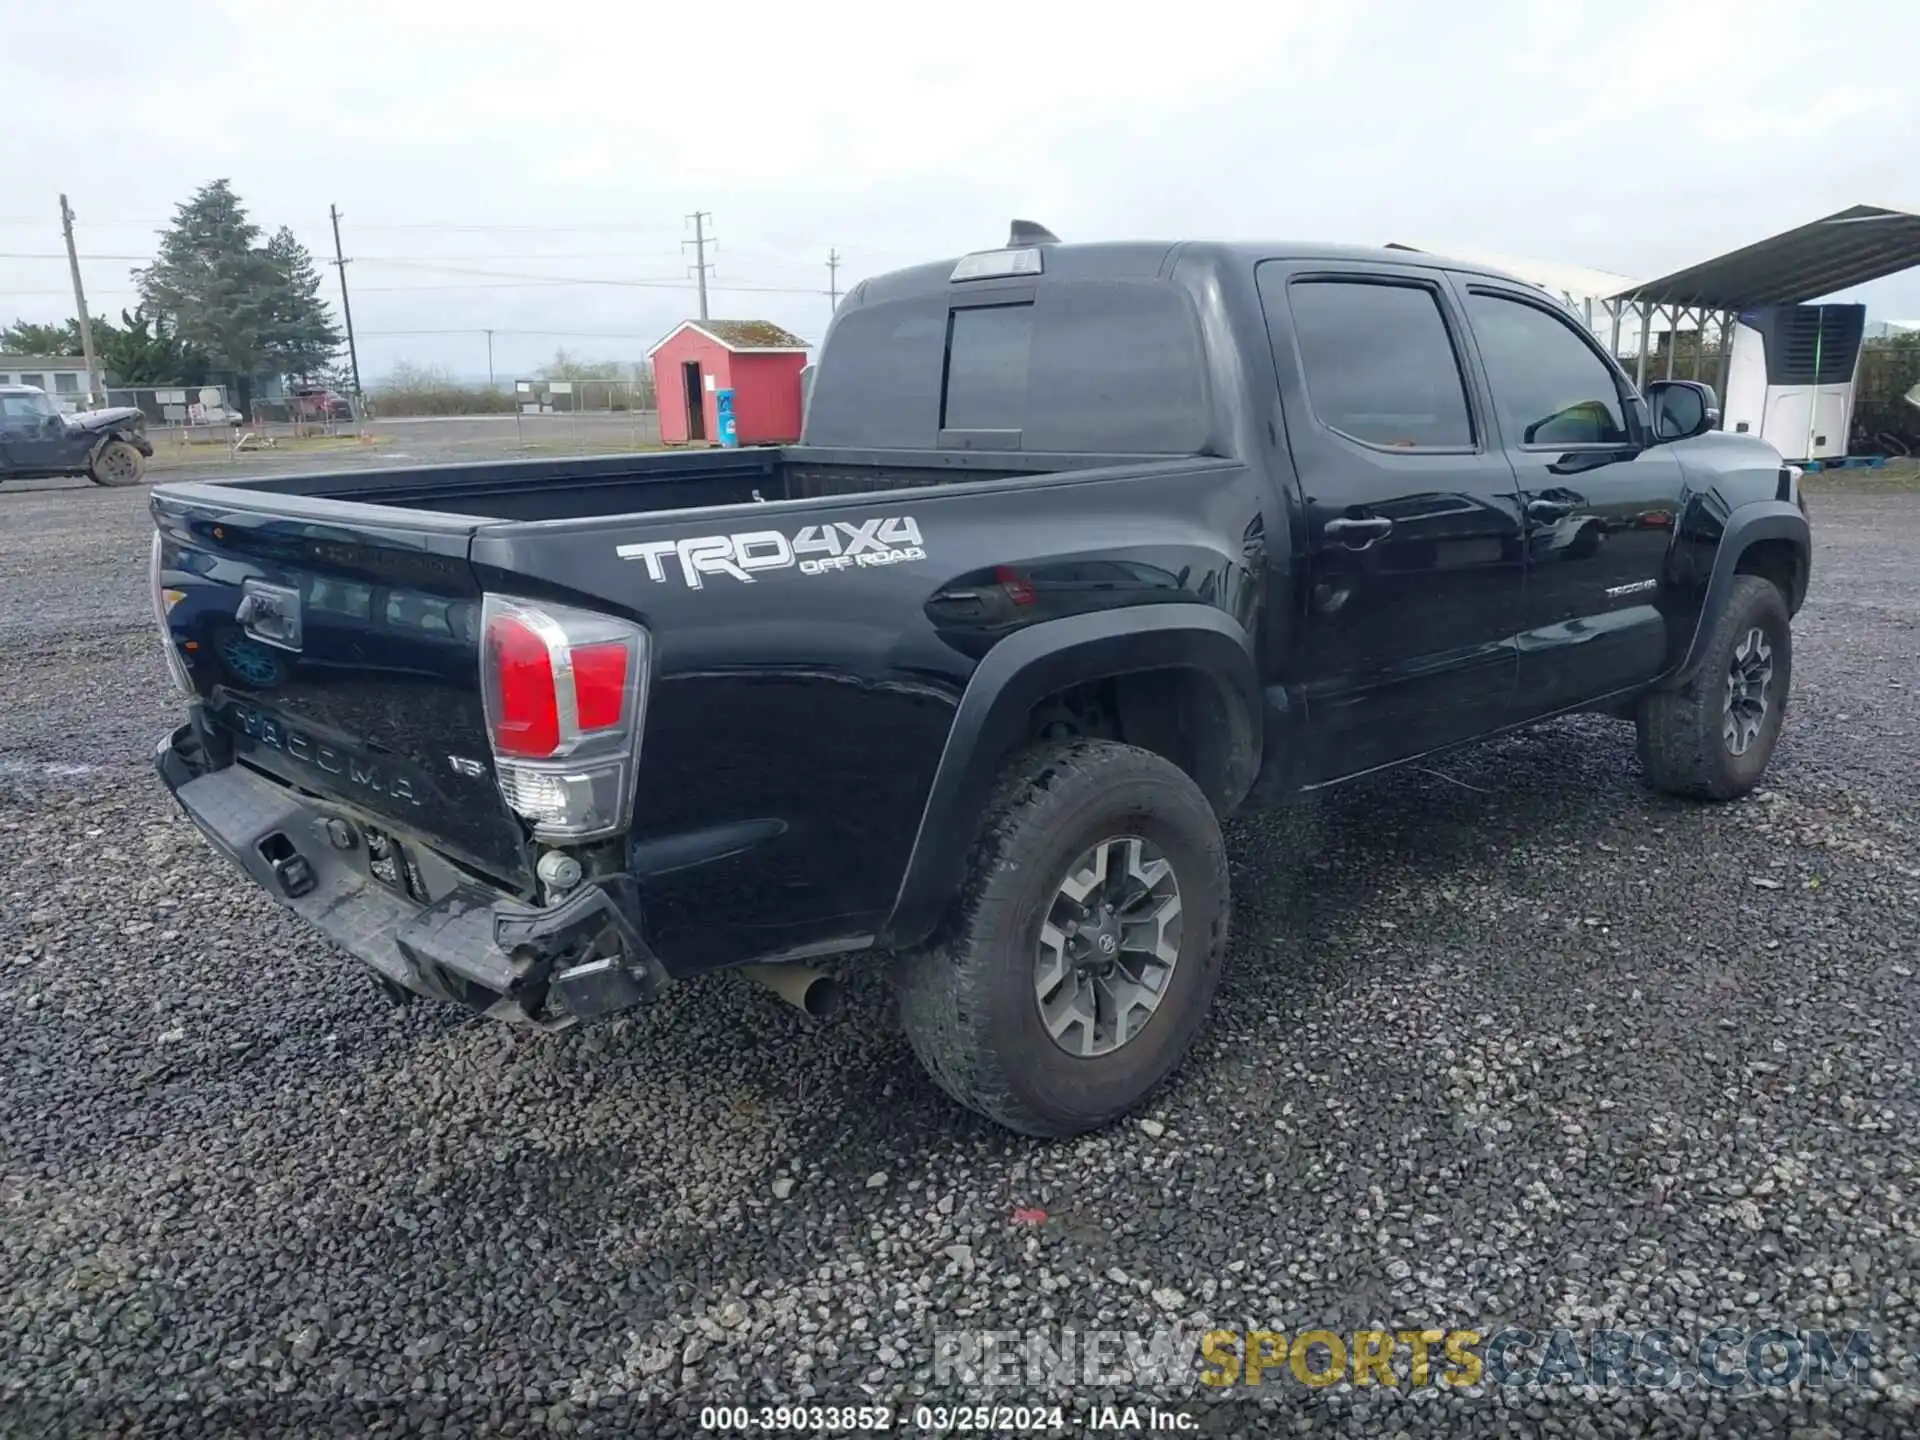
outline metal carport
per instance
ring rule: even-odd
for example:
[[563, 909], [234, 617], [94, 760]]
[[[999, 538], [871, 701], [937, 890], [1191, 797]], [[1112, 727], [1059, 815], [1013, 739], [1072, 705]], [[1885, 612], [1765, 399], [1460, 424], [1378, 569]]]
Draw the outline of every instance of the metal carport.
[[[1920, 214], [1859, 204], [1820, 219], [1617, 293], [1603, 302], [1611, 318], [1613, 351], [1617, 356], [1622, 322], [1629, 309], [1639, 316], [1641, 333], [1636, 381], [1646, 380], [1646, 344], [1656, 311], [1666, 310], [1676, 337], [1683, 321], [1697, 312], [1701, 342], [1695, 349], [1692, 378], [1698, 378], [1709, 320], [1718, 327], [1718, 387], [1724, 392], [1733, 316], [1750, 306], [1804, 303], [1920, 265]], [[1676, 344], [1667, 345], [1666, 376], [1671, 378]]]

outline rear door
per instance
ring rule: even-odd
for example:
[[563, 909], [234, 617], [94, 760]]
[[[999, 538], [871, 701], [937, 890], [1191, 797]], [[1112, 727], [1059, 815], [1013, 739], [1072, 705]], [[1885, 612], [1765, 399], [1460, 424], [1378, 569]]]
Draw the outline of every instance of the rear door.
[[1683, 474], [1671, 446], [1656, 446], [1630, 384], [1581, 324], [1538, 292], [1458, 276], [1478, 355], [1485, 369], [1501, 444], [1517, 478], [1524, 511], [1529, 574], [1515, 713], [1523, 718], [1563, 709], [1650, 680], [1665, 668], [1668, 643], [1662, 579], [1683, 487]]
[[476, 520], [285, 496], [181, 497], [210, 487], [179, 486], [154, 497], [168, 629], [215, 726], [233, 741], [236, 759], [301, 789], [354, 807], [498, 880], [523, 888], [528, 878], [523, 828], [506, 808], [495, 781], [479, 686], [480, 591], [466, 556]]
[[1482, 733], [1502, 722], [1512, 700], [1524, 579], [1522, 531], [1512, 469], [1494, 442], [1464, 361], [1461, 319], [1442, 273], [1427, 268], [1269, 261], [1257, 270], [1305, 516], [1308, 578], [1301, 644], [1289, 680], [1306, 702], [1311, 747], [1303, 766], [1305, 784], [1335, 779]]

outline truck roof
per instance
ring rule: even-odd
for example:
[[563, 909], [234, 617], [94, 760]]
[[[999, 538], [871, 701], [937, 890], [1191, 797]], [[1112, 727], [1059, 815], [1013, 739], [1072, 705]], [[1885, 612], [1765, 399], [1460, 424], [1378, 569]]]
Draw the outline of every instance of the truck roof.
[[[1491, 266], [1428, 253], [1377, 247], [1331, 245], [1323, 242], [1169, 241], [1130, 240], [1109, 242], [1047, 243], [1039, 247], [1044, 250], [1044, 276], [1085, 280], [1150, 278], [1169, 268], [1175, 257], [1234, 268], [1275, 259], [1424, 266], [1511, 280], [1518, 278]], [[849, 298], [859, 302], [901, 298], [950, 285], [955, 267], [965, 256], [957, 256], [876, 275], [856, 285]], [[987, 247], [973, 255], [1033, 246]]]
[[[1232, 377], [1210, 386], [1208, 346], [1240, 344], [1257, 330], [1267, 340], [1252, 292], [1257, 266], [1272, 261], [1449, 269], [1523, 285], [1495, 269], [1405, 251], [1296, 242], [1130, 241], [1066, 244], [1027, 222], [1015, 222], [1007, 245], [869, 277], [851, 290], [834, 314], [807, 402], [803, 444], [823, 448], [1107, 454], [1197, 454], [1223, 445]], [[1195, 309], [1209, 293], [1249, 323], [1206, 331]]]

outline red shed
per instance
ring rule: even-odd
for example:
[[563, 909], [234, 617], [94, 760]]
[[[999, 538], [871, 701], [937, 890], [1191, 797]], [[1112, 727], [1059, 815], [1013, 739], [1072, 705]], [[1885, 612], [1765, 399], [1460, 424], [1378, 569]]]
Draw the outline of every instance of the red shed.
[[647, 353], [654, 367], [661, 438], [667, 444], [717, 443], [716, 391], [733, 390], [736, 438], [740, 445], [791, 443], [800, 439], [802, 423], [802, 371], [808, 357], [805, 342], [782, 327], [763, 321], [685, 320]]

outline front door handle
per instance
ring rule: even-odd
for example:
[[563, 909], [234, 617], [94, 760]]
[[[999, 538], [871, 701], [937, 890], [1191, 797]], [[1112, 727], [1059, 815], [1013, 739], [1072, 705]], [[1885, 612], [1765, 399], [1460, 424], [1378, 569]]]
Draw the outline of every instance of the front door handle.
[[1573, 512], [1574, 506], [1568, 502], [1540, 499], [1527, 502], [1526, 513], [1529, 518], [1540, 521], [1556, 521], [1564, 518]]
[[1335, 517], [1324, 524], [1324, 532], [1330, 538], [1340, 540], [1350, 549], [1364, 549], [1391, 531], [1394, 523], [1390, 518], [1382, 516], [1365, 516], [1361, 517]]

